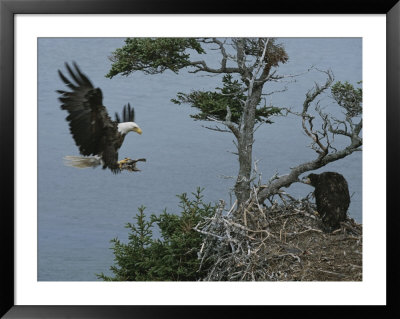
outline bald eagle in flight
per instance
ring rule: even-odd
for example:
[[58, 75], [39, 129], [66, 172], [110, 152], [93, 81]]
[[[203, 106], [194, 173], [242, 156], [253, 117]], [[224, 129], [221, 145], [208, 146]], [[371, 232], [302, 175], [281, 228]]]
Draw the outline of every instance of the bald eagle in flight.
[[115, 121], [111, 120], [103, 103], [103, 95], [100, 88], [95, 88], [87, 76], [82, 73], [76, 63], [73, 63], [74, 70], [66, 63], [66, 67], [70, 77], [69, 80], [59, 69], [58, 71], [60, 78], [71, 91], [57, 90], [60, 95], [61, 109], [66, 110], [69, 114], [66, 119], [69, 123], [70, 131], [79, 149], [80, 154], [86, 157], [69, 157], [68, 159], [73, 162], [72, 166], [83, 167], [92, 167], [102, 164], [103, 169], [109, 168], [114, 174], [120, 172], [122, 166], [129, 158], [118, 162], [118, 151], [122, 144], [127, 133], [132, 131], [142, 135], [142, 130], [134, 121], [134, 110], [129, 103], [123, 107], [122, 118], [115, 112]]
[[326, 172], [319, 174], [309, 174], [304, 181], [305, 183], [315, 187], [314, 195], [316, 200], [317, 210], [321, 217], [325, 231], [330, 232], [340, 227], [340, 222], [345, 221], [347, 216], [347, 212], [350, 202], [350, 197], [347, 180], [340, 174], [335, 172]]

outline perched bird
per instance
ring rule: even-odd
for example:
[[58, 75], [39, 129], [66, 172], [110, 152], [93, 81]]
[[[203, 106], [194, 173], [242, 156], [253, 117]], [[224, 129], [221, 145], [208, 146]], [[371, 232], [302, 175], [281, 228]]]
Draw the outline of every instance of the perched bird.
[[114, 173], [120, 172], [122, 165], [130, 159], [125, 159], [118, 162], [118, 151], [122, 144], [127, 133], [132, 131], [142, 135], [142, 130], [134, 121], [134, 110], [129, 103], [123, 107], [122, 118], [115, 112], [115, 121], [111, 120], [103, 103], [103, 96], [100, 88], [95, 88], [87, 76], [82, 73], [76, 63], [73, 63], [74, 71], [66, 62], [66, 67], [70, 77], [69, 79], [58, 69], [59, 76], [71, 91], [57, 90], [60, 95], [61, 109], [66, 111], [70, 114], [65, 118], [69, 123], [70, 131], [80, 152], [85, 157], [68, 156], [66, 159], [69, 165], [77, 167], [94, 167], [101, 164], [104, 169], [108, 168]]
[[340, 174], [335, 172], [326, 172], [319, 174], [309, 174], [304, 181], [304, 183], [312, 185], [315, 189], [314, 193], [316, 201], [317, 210], [321, 217], [325, 231], [330, 232], [340, 227], [340, 223], [346, 219], [348, 209], [350, 202], [350, 198], [348, 184], [344, 177]]

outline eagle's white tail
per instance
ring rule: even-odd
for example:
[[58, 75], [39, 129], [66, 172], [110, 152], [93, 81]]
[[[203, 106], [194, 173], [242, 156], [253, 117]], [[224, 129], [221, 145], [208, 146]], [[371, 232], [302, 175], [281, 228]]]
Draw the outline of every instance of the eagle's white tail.
[[74, 167], [81, 168], [95, 167], [101, 165], [101, 158], [96, 156], [91, 157], [73, 156], [65, 156], [64, 159], [64, 163], [66, 166], [70, 166]]

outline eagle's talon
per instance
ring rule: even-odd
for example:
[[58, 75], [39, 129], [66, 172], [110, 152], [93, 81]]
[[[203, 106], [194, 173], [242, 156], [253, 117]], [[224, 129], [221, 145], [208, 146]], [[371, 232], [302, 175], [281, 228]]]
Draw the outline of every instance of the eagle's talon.
[[121, 169], [124, 167], [122, 166], [126, 164], [130, 161], [133, 161], [129, 158], [125, 158], [122, 160], [118, 161], [119, 168]]

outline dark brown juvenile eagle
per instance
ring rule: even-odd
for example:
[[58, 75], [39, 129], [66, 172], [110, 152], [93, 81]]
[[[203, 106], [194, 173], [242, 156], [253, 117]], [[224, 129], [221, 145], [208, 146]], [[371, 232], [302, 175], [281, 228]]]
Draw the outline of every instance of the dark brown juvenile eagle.
[[120, 172], [121, 166], [127, 159], [118, 162], [118, 151], [122, 144], [127, 133], [132, 131], [142, 135], [142, 130], [134, 121], [134, 110], [129, 104], [124, 106], [122, 114], [122, 121], [119, 115], [115, 112], [115, 121], [111, 120], [103, 103], [103, 96], [100, 88], [95, 88], [87, 76], [82, 73], [76, 63], [73, 63], [74, 71], [66, 62], [66, 66], [70, 79], [69, 79], [58, 69], [59, 75], [70, 91], [56, 90], [62, 96], [58, 97], [62, 104], [61, 109], [68, 111], [69, 114], [66, 119], [69, 123], [70, 131], [80, 152], [84, 157], [78, 157], [72, 156], [66, 157], [70, 165], [78, 167], [93, 167], [102, 164], [103, 169], [109, 168], [114, 174]]
[[319, 174], [312, 174], [308, 175], [304, 182], [315, 187], [314, 195], [316, 200], [317, 210], [321, 217], [325, 230], [330, 232], [340, 227], [340, 223], [346, 219], [348, 209], [350, 202], [350, 196], [347, 182], [341, 174], [334, 172], [326, 172]]

